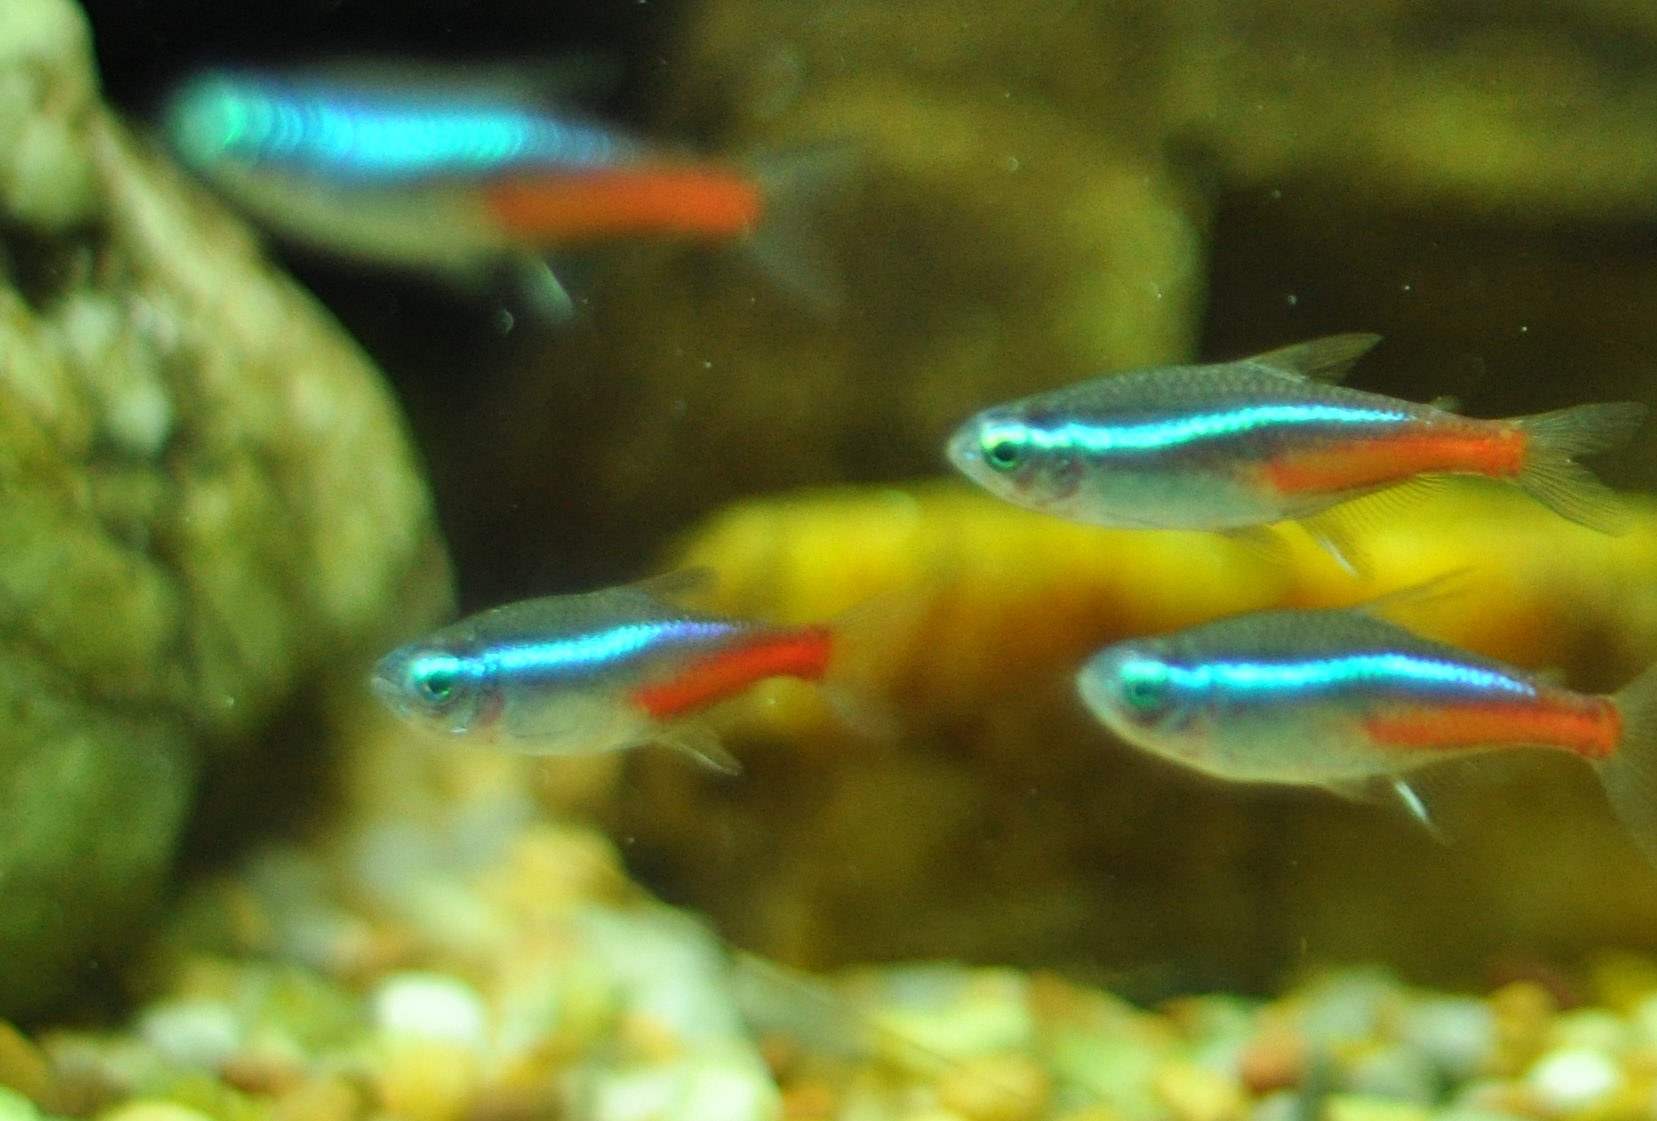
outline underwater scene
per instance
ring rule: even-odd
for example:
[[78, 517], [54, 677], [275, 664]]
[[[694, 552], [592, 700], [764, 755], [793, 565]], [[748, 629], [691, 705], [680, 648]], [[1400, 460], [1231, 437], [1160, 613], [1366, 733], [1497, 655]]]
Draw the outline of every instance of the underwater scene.
[[1300, 0], [624, 0], [197, 5], [158, 0], [0, 0], [0, 1121], [1657, 1121], [1657, 420], [1657, 8], [1630, 0]]

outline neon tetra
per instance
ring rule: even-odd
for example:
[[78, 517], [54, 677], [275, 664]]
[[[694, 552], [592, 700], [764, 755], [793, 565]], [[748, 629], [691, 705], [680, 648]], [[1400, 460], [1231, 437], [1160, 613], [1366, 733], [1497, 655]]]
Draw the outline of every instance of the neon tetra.
[[[1376, 335], [1354, 334], [1326, 338], [1227, 363], [1151, 368], [1101, 378], [982, 411], [959, 428], [948, 444], [948, 457], [963, 474], [1009, 502], [1080, 522], [1121, 527], [1234, 531], [1316, 516], [1353, 499], [1434, 475], [1469, 474], [1512, 480], [1563, 517], [1605, 533], [1622, 533], [1629, 520], [1617, 497], [1574, 461], [1574, 457], [1614, 448], [1628, 440], [1647, 412], [1639, 402], [1589, 404], [1535, 416], [1501, 420], [1472, 419], [1439, 408], [1329, 384], [1378, 341]], [[1307, 527], [1340, 556], [1344, 531], [1326, 522]]]
[[660, 598], [696, 588], [703, 575], [693, 571], [589, 593], [541, 598], [487, 610], [399, 648], [381, 660], [372, 678], [375, 691], [396, 714], [412, 723], [473, 742], [534, 754], [571, 755], [615, 751], [656, 741], [685, 750], [711, 766], [730, 773], [741, 769], [697, 715], [773, 676], [822, 681], [834, 655], [833, 633], [825, 626], [783, 627], [686, 611]]

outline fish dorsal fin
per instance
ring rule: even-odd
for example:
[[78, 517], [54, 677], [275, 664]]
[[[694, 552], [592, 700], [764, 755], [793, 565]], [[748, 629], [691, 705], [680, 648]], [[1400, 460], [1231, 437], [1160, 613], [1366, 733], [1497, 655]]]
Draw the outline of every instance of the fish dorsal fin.
[[628, 590], [658, 599], [676, 600], [709, 592], [717, 585], [717, 574], [711, 567], [699, 565], [675, 570], [639, 580], [625, 586]]
[[1334, 384], [1342, 381], [1352, 364], [1381, 340], [1381, 335], [1366, 333], [1354, 333], [1326, 337], [1269, 351], [1244, 360], [1249, 364], [1286, 377], [1324, 382]]

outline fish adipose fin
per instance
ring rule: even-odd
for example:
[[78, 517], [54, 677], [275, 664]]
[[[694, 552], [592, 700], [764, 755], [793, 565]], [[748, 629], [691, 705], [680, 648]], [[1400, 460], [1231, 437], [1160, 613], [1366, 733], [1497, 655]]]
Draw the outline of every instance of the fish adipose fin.
[[1648, 859], [1657, 864], [1657, 665], [1648, 668], [1613, 698], [1622, 719], [1622, 732], [1614, 753], [1596, 764], [1596, 769], [1609, 801], [1618, 818]]
[[1355, 333], [1327, 337], [1270, 351], [1245, 360], [1248, 364], [1265, 368], [1270, 372], [1292, 378], [1326, 382], [1332, 384], [1340, 382], [1355, 361], [1382, 340], [1379, 334]]
[[1647, 415], [1646, 405], [1635, 402], [1592, 403], [1514, 420], [1513, 423], [1527, 438], [1524, 463], [1515, 481], [1536, 499], [1569, 520], [1607, 534], [1620, 535], [1629, 528], [1630, 514], [1617, 496], [1586, 469], [1574, 462], [1575, 457], [1609, 450], [1628, 443]]

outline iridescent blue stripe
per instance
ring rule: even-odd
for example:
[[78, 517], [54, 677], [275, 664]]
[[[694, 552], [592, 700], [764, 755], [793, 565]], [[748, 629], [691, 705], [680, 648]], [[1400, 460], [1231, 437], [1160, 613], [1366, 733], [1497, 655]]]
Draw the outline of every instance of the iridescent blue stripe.
[[1134, 424], [1093, 424], [1072, 420], [1051, 429], [1029, 427], [1027, 439], [1037, 448], [1091, 452], [1158, 450], [1272, 427], [1326, 425], [1358, 426], [1396, 423], [1410, 419], [1404, 411], [1319, 404], [1278, 404], [1247, 406], [1223, 411]]
[[[1142, 672], [1164, 672], [1177, 689], [1204, 692], [1214, 690], [1244, 694], [1315, 693], [1343, 685], [1368, 683], [1458, 687], [1471, 693], [1496, 693], [1521, 697], [1536, 697], [1536, 688], [1523, 680], [1485, 668], [1396, 652], [1345, 655], [1324, 659], [1281, 663], [1238, 661], [1217, 661], [1194, 667], [1144, 662]], [[1134, 663], [1123, 666], [1124, 677], [1133, 675]]]
[[648, 651], [668, 641], [692, 642], [720, 637], [731, 632], [730, 624], [687, 620], [625, 624], [574, 637], [504, 645], [487, 651], [479, 657], [504, 676], [580, 674], [607, 667]]
[[299, 167], [318, 174], [345, 178], [390, 179], [445, 174], [476, 174], [523, 166], [577, 168], [609, 166], [634, 147], [608, 129], [576, 120], [560, 119], [516, 103], [458, 96], [448, 101], [426, 90], [400, 97], [392, 93], [365, 93], [312, 84], [221, 78], [203, 80], [184, 90], [173, 109], [171, 127], [175, 142], [191, 159], [204, 164], [225, 157]]

